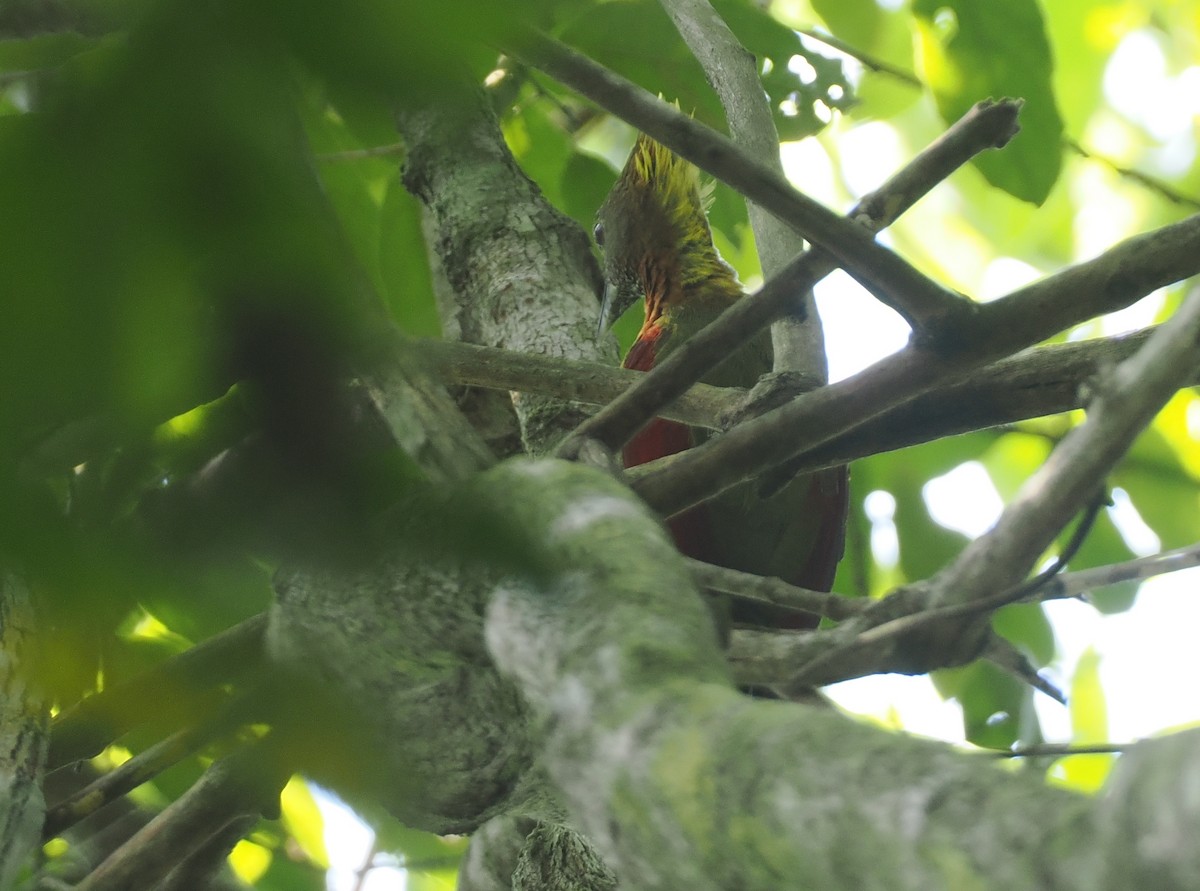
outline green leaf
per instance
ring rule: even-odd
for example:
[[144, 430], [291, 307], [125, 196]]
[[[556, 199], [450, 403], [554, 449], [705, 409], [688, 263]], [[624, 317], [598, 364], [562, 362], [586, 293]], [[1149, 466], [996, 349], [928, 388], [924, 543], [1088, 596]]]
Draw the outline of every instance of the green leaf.
[[[1106, 701], [1099, 670], [1101, 657], [1095, 650], [1088, 648], [1079, 659], [1072, 680], [1069, 703], [1072, 728], [1072, 742], [1079, 744], [1098, 744], [1108, 742], [1109, 736]], [[1062, 759], [1055, 765], [1053, 778], [1064, 785], [1084, 792], [1094, 792], [1100, 789], [1110, 772], [1114, 760], [1112, 755], [1079, 755]]]
[[949, 124], [963, 115], [975, 102], [989, 98], [1016, 97], [1025, 100], [1020, 119], [1021, 132], [1003, 151], [980, 154], [973, 162], [991, 184], [1024, 201], [1040, 205], [1049, 194], [1061, 171], [1063, 127], [1052, 87], [1053, 61], [1042, 15], [1036, 0], [1010, 0], [1001, 4], [987, 0], [913, 0], [918, 33], [918, 60], [922, 76], [932, 89], [940, 114]]
[[1052, 660], [1056, 652], [1054, 632], [1040, 604], [1015, 604], [998, 611], [993, 617], [992, 623], [995, 631], [1027, 652], [1038, 665], [1046, 665]]
[[963, 711], [964, 731], [968, 741], [983, 747], [998, 749], [1008, 749], [1021, 738], [1027, 738], [1038, 734], [1035, 722], [1031, 728], [1027, 705], [1032, 692], [1018, 681], [989, 663], [976, 662], [964, 667], [937, 671], [932, 676], [935, 686], [944, 697], [957, 699]]
[[287, 830], [309, 860], [326, 869], [330, 864], [324, 836], [324, 819], [306, 781], [294, 775], [280, 793], [281, 818]]
[[830, 110], [845, 110], [854, 104], [851, 85], [845, 77], [840, 60], [827, 57], [808, 48], [796, 33], [773, 18], [757, 6], [734, 0], [715, 0], [714, 5], [742, 45], [754, 54], [761, 68], [768, 62], [770, 70], [761, 79], [770, 101], [781, 141], [797, 140], [823, 130]]
[[561, 209], [589, 232], [595, 222], [596, 212], [615, 181], [616, 174], [608, 164], [592, 155], [576, 151], [571, 154], [562, 171], [561, 189], [562, 201]]
[[[569, 23], [560, 36], [563, 40], [605, 65], [669, 100], [677, 100], [683, 110], [719, 129], [724, 129], [724, 113], [700, 66], [659, 4], [650, 0], [621, 0], [597, 5]], [[852, 103], [851, 88], [842, 71], [841, 63], [808, 49], [797, 34], [755, 6], [736, 0], [719, 0], [714, 5], [743, 46], [762, 64], [769, 61], [769, 71], [761, 80], [768, 95], [779, 134], [782, 140], [795, 140], [819, 131], [826, 123], [816, 106], [819, 102], [829, 108], [846, 108]]]
[[417, 201], [404, 187], [398, 176], [390, 178], [381, 210], [378, 257], [383, 299], [393, 319], [402, 331], [414, 336], [439, 337], [441, 330], [427, 252], [421, 226], [421, 210]]

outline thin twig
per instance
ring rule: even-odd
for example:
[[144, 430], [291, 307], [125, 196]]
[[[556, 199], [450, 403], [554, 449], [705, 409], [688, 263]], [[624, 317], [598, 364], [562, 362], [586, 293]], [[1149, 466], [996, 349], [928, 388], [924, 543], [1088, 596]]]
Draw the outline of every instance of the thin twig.
[[1105, 743], [1095, 744], [1044, 743], [1015, 748], [1003, 751], [980, 750], [980, 754], [1001, 759], [1045, 757], [1065, 757], [1080, 755], [1124, 754], [1132, 748], [1133, 744]]
[[862, 51], [832, 35], [812, 28], [799, 28], [796, 33], [820, 42], [857, 61], [869, 70], [887, 75], [917, 89], [924, 89], [924, 85], [915, 74]]
[[359, 149], [346, 150], [334, 152], [320, 153], [315, 156], [318, 161], [331, 163], [348, 162], [380, 157], [389, 157], [403, 155], [407, 150], [404, 143], [398, 142], [389, 144]]
[[1066, 146], [1081, 157], [1107, 166], [1121, 177], [1129, 179], [1148, 189], [1173, 204], [1189, 207], [1195, 210], [1200, 210], [1200, 200], [1175, 189], [1158, 179], [1135, 169], [1120, 164], [1114, 160], [1084, 147], [1077, 140], [1067, 138], [1063, 141]]
[[1047, 583], [1034, 599], [1039, 602], [1067, 598], [1084, 597], [1090, 591], [1121, 582], [1140, 581], [1157, 576], [1200, 566], [1200, 543], [1189, 546], [1116, 564], [1087, 569], [1061, 575]]
[[709, 590], [788, 609], [802, 611], [837, 620], [843, 620], [862, 613], [868, 601], [838, 594], [816, 591], [791, 585], [779, 579], [760, 576], [720, 567], [688, 557], [687, 563], [697, 584]]

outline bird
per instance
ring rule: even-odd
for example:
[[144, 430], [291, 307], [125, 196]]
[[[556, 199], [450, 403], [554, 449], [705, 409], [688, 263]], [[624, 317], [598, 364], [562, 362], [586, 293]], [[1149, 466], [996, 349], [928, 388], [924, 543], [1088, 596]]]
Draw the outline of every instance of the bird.
[[[735, 271], [722, 259], [713, 242], [706, 211], [706, 197], [697, 168], [645, 134], [640, 134], [620, 175], [598, 211], [593, 235], [603, 254], [604, 292], [598, 328], [602, 330], [640, 299], [644, 306], [643, 324], [623, 361], [623, 367], [645, 372], [745, 295]], [[779, 578], [805, 588], [829, 592], [844, 548], [848, 498], [848, 470], [843, 466], [799, 476], [769, 494], [752, 479], [668, 519], [667, 524], [678, 549], [687, 556], [730, 569]], [[708, 439], [709, 431], [656, 417], [625, 445], [621, 454], [626, 469], [682, 451]], [[762, 331], [705, 374], [701, 381], [717, 386], [751, 388], [773, 367], [769, 332]], [[798, 630], [816, 626], [817, 616], [754, 604], [734, 604], [732, 623]]]

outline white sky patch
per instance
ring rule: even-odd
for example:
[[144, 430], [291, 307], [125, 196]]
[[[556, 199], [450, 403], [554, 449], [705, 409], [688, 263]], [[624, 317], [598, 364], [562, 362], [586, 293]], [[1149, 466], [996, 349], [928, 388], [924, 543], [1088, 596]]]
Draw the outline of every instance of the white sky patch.
[[854, 714], [871, 717], [893, 726], [899, 721], [906, 731], [928, 737], [961, 743], [965, 740], [961, 709], [956, 702], [943, 700], [927, 676], [910, 676], [890, 674], [847, 681], [823, 688], [824, 692], [843, 709]]
[[831, 208], [837, 208], [844, 199], [835, 186], [834, 168], [827, 152], [818, 140], [810, 139], [783, 143], [780, 147], [781, 162], [788, 178], [801, 192]]
[[1152, 139], [1163, 143], [1189, 136], [1193, 118], [1200, 112], [1200, 71], [1191, 66], [1176, 76], [1169, 75], [1166, 59], [1158, 39], [1148, 30], [1137, 30], [1125, 36], [1109, 60], [1105, 70], [1103, 86], [1106, 97], [1113, 107], [1128, 119], [1140, 125]]
[[403, 891], [406, 887], [406, 874], [404, 870], [388, 866], [375, 867], [367, 873], [361, 885], [357, 884], [359, 873], [371, 852], [375, 837], [373, 830], [349, 807], [334, 795], [316, 784], [309, 784], [324, 820], [326, 845], [331, 867], [326, 871], [326, 886], [329, 891], [351, 891], [358, 888], [362, 891]]
[[[1106, 697], [1110, 741], [1129, 742], [1168, 728], [1200, 723], [1200, 697], [1194, 694], [1195, 678], [1200, 675], [1200, 649], [1195, 646], [1195, 629], [1200, 626], [1200, 567], [1150, 579], [1141, 586], [1135, 604], [1128, 612], [1105, 616], [1086, 604], [1073, 601], [1051, 601], [1044, 606], [1055, 629], [1060, 654], [1055, 664], [1059, 675], [1068, 681], [1082, 653], [1091, 646], [1101, 653], [1100, 674]], [[1070, 722], [1067, 710], [1039, 695], [1034, 699], [1042, 726], [1050, 739], [1070, 740]]]
[[1162, 308], [1165, 300], [1165, 293], [1162, 288], [1153, 292], [1125, 309], [1104, 316], [1101, 320], [1101, 329], [1105, 337], [1131, 332], [1151, 325]]
[[891, 127], [881, 122], [869, 122], [839, 134], [837, 147], [842, 163], [842, 174], [844, 182], [856, 199], [879, 187], [890, 173], [901, 168], [911, 157], [911, 152], [906, 148], [897, 132]]
[[1006, 295], [1041, 278], [1042, 274], [1037, 268], [1021, 260], [1010, 257], [999, 257], [987, 264], [979, 283], [977, 295], [980, 300], [989, 301]]
[[1131, 223], [1140, 219], [1141, 214], [1133, 193], [1112, 188], [1115, 174], [1100, 165], [1093, 164], [1081, 169], [1070, 185], [1073, 200], [1077, 208], [1073, 224], [1077, 255], [1082, 258], [1094, 257], [1129, 236]]
[[860, 371], [882, 358], [901, 349], [907, 344], [910, 330], [898, 314], [880, 304], [841, 270], [837, 270], [817, 285], [814, 291], [825, 335], [831, 381], [842, 380]]
[[1124, 37], [1108, 60], [1103, 77], [1103, 89], [1108, 102], [1119, 112], [1134, 121], [1143, 122], [1151, 114], [1150, 110], [1156, 102], [1165, 100], [1164, 89], [1166, 82], [1166, 61], [1159, 43], [1145, 30], [1133, 31]]
[[882, 568], [889, 569], [897, 564], [899, 557], [899, 545], [897, 532], [894, 522], [894, 515], [896, 504], [894, 496], [884, 490], [876, 490], [867, 494], [864, 499], [864, 510], [871, 523], [870, 543], [873, 558]]
[[1161, 549], [1161, 541], [1156, 533], [1147, 525], [1123, 488], [1115, 487], [1111, 493], [1113, 505], [1107, 509], [1111, 519], [1129, 548], [1138, 556], [1147, 556], [1158, 553]]
[[923, 486], [922, 493], [931, 516], [938, 524], [976, 539], [993, 526], [1004, 508], [1002, 500], [985, 468], [977, 461], [969, 461], [938, 477], [932, 479]]

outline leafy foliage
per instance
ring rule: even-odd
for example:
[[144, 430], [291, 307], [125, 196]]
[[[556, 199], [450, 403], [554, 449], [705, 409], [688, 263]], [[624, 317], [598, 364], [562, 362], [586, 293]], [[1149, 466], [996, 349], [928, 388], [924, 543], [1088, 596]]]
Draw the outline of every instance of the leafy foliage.
[[[628, 128], [496, 51], [514, 17], [534, 23], [718, 128], [724, 117], [710, 87], [658, 4], [644, 0], [508, 4], [319, 3], [143, 2], [14, 4], [0, 12], [0, 268], [0, 481], [0, 553], [38, 578], [52, 628], [49, 685], [62, 709], [268, 607], [270, 568], [296, 552], [337, 555], [387, 509], [406, 509], [426, 494], [418, 473], [396, 450], [357, 443], [354, 412], [336, 388], [386, 324], [423, 337], [442, 332], [418, 206], [399, 181], [391, 106], [412, 93], [450, 96], [465, 67], [477, 82], [495, 70], [505, 75], [489, 89], [513, 154], [550, 200], [586, 228], [634, 134]], [[978, 99], [1008, 94], [1025, 98], [1021, 137], [978, 162], [987, 183], [963, 175], [891, 237], [936, 270], [966, 256], [973, 289], [1004, 255], [1023, 253], [1031, 268], [1095, 249], [1096, 214], [1110, 237], [1179, 216], [1184, 208], [1101, 164], [1063, 156], [1063, 139], [1089, 140], [1194, 197], [1200, 161], [1155, 151], [1155, 134], [1108, 103], [1099, 82], [1110, 53], [1136, 29], [1162, 47], [1167, 70], [1180, 69], [1200, 27], [1188, 4], [917, 0], [910, 11], [871, 1], [762, 4], [723, 0], [715, 6], [764, 69], [763, 85], [785, 142], [823, 132], [832, 180], [850, 167], [837, 148], [884, 120], [907, 146], [921, 145]], [[935, 520], [924, 485], [967, 461], [980, 460], [1002, 496], [1011, 496], [1070, 421], [973, 434], [867, 459], [853, 470], [856, 526], [837, 589], [877, 595], [888, 584], [923, 579], [959, 552], [966, 538]], [[1165, 548], [1200, 540], [1195, 393], [1180, 393], [1109, 483], [1119, 486]], [[1041, 738], [1029, 691], [988, 666], [940, 673], [938, 689], [962, 704], [967, 738], [1000, 748]], [[251, 839], [271, 856], [253, 880], [261, 889], [321, 886], [320, 818], [302, 792]], [[437, 511], [418, 546], [511, 550], [512, 539], [454, 504]], [[749, 283], [759, 276], [742, 202], [722, 187], [710, 218], [726, 257]], [[1091, 655], [1075, 666], [1073, 723], [1079, 740], [1096, 741], [1106, 732], [1104, 693]], [[1019, 607], [997, 617], [996, 627], [1041, 666], [1056, 660], [1051, 628], [1037, 607]], [[899, 553], [894, 567], [874, 548], [864, 500], [874, 490], [891, 494]], [[445, 855], [430, 871], [450, 870], [460, 848], [387, 826], [382, 844], [415, 862]], [[1106, 513], [1071, 567], [1111, 564], [1134, 552]], [[158, 806], [175, 798], [201, 773], [194, 757], [143, 790]], [[817, 26], [849, 45], [875, 69], [791, 30]], [[1132, 587], [1099, 598], [1103, 610], [1127, 610], [1136, 594]], [[1063, 764], [1066, 781], [1093, 788], [1092, 767]], [[915, 36], [921, 88], [885, 69], [911, 69]], [[1101, 185], [1110, 202], [1096, 212], [1086, 201]], [[826, 197], [848, 207], [850, 196], [830, 183]], [[211, 495], [198, 482], [227, 473]], [[122, 740], [135, 753], [153, 739]], [[1046, 205], [1040, 218], [1021, 202]]]

